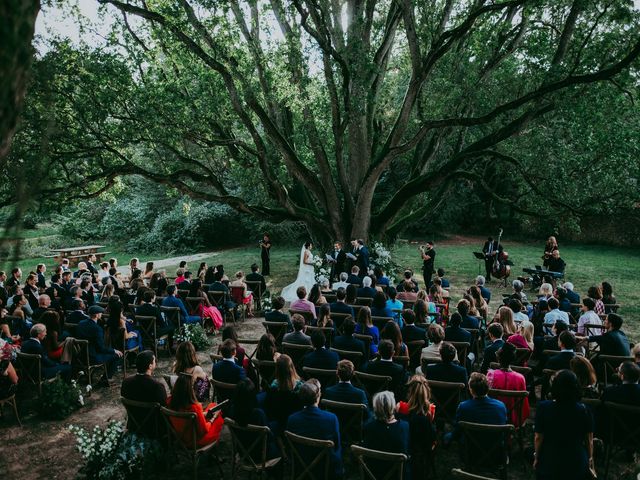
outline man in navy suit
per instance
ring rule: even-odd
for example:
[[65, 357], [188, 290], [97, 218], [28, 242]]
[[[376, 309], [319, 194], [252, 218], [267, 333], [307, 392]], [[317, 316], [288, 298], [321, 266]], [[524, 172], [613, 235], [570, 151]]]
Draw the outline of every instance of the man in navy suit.
[[402, 317], [404, 324], [404, 326], [401, 331], [403, 341], [406, 343], [413, 341], [422, 340], [426, 340], [426, 330], [422, 328], [415, 325], [415, 314], [412, 310], [408, 309], [404, 309], [402, 312]]
[[360, 272], [360, 268], [356, 265], [354, 265], [351, 269], [351, 273], [348, 277], [346, 281], [348, 284], [352, 284], [360, 286], [362, 284], [362, 280], [360, 276], [359, 277]]
[[406, 373], [403, 366], [393, 362], [394, 346], [391, 340], [380, 340], [378, 348], [380, 358], [367, 364], [365, 372], [370, 374], [382, 376], [388, 376], [392, 378], [391, 384], [389, 386], [389, 390], [393, 390], [397, 397], [401, 397], [400, 393], [404, 385], [406, 378]]
[[575, 356], [575, 352], [576, 340], [573, 333], [568, 330], [564, 330], [558, 337], [558, 344], [560, 348], [560, 352], [557, 354], [550, 357], [545, 364], [545, 369], [555, 370], [570, 369], [570, 362]]
[[462, 421], [490, 425], [504, 425], [507, 421], [507, 412], [505, 404], [498, 400], [488, 397], [489, 385], [486, 376], [478, 372], [471, 373], [469, 384], [469, 390], [473, 398], [460, 403], [457, 410], [454, 424], [454, 428], [452, 432], [445, 434], [444, 441], [445, 445], [461, 437], [462, 432], [458, 424]]
[[348, 318], [343, 322], [342, 327], [343, 335], [334, 337], [332, 344], [333, 348], [346, 351], [355, 352], [362, 352], [364, 356], [363, 359], [366, 358], [365, 346], [364, 342], [353, 337], [356, 325], [353, 318]]
[[85, 312], [85, 305], [82, 299], [73, 299], [72, 304], [73, 311], [68, 314], [66, 321], [73, 324], [78, 324], [84, 320], [88, 320], [89, 316]]
[[491, 344], [485, 348], [483, 360], [481, 367], [481, 372], [486, 373], [489, 369], [490, 363], [497, 362], [497, 352], [504, 344], [504, 340], [502, 339], [503, 333], [503, 328], [501, 324], [497, 323], [491, 323], [488, 328], [488, 333]]
[[336, 368], [339, 360], [339, 355], [335, 352], [330, 350], [325, 347], [326, 341], [326, 337], [322, 331], [314, 331], [311, 336], [311, 342], [314, 348], [314, 350], [306, 354], [303, 359], [303, 367], [322, 369], [331, 370]]
[[621, 385], [612, 386], [605, 389], [602, 395], [602, 400], [621, 404], [637, 406], [640, 405], [640, 366], [634, 362], [628, 361], [623, 363], [619, 366], [618, 370], [622, 383]]
[[427, 366], [425, 374], [426, 378], [429, 380], [467, 384], [467, 370], [458, 364], [453, 363], [457, 353], [456, 348], [451, 344], [445, 341], [440, 347], [440, 355], [443, 363], [432, 363]]
[[31, 338], [22, 343], [21, 352], [27, 354], [36, 354], [41, 356], [41, 366], [42, 376], [46, 379], [52, 378], [59, 374], [66, 381], [70, 381], [72, 372], [71, 365], [67, 364], [60, 364], [55, 362], [49, 358], [46, 350], [43, 346], [42, 343], [47, 333], [45, 324], [38, 323], [33, 325], [30, 331]]
[[469, 315], [470, 307], [469, 301], [465, 299], [461, 299], [457, 305], [457, 309], [462, 319], [461, 326], [462, 328], [471, 329], [480, 329], [480, 320], [476, 317]]
[[363, 404], [368, 406], [368, 402], [366, 394], [363, 390], [353, 386], [351, 383], [355, 368], [352, 362], [348, 360], [339, 360], [337, 367], [337, 371], [338, 383], [326, 389], [323, 395], [323, 399], [346, 403]]
[[357, 297], [369, 298], [373, 299], [377, 293], [376, 289], [371, 287], [372, 281], [369, 276], [364, 276], [362, 279], [362, 287], [357, 289]]
[[452, 314], [447, 325], [445, 329], [445, 340], [452, 342], [466, 342], [471, 343], [472, 339], [472, 334], [468, 331], [461, 327], [462, 319], [461, 315], [457, 312]]
[[[223, 357], [223, 359], [214, 364], [212, 370], [212, 378], [218, 381], [231, 384], [235, 384], [247, 377], [243, 368], [235, 363], [236, 345], [235, 341], [231, 339], [227, 339], [222, 344], [220, 348], [220, 352]], [[219, 389], [218, 394], [218, 402], [222, 401], [228, 398], [228, 395], [225, 390]]]
[[355, 320], [355, 314], [353, 308], [345, 303], [346, 296], [346, 292], [345, 288], [340, 287], [336, 292], [336, 301], [330, 304], [330, 313], [345, 313], [351, 315]]
[[[318, 409], [321, 393], [321, 386], [317, 379], [311, 379], [301, 386], [299, 390], [299, 397], [305, 408], [289, 416], [287, 423], [286, 430], [301, 436], [321, 440], [331, 440], [334, 445], [331, 455], [331, 461], [333, 477], [341, 478], [343, 474], [339, 422], [335, 414]], [[317, 450], [311, 447], [296, 446], [296, 450], [300, 453], [305, 466], [309, 465], [317, 455]], [[318, 465], [314, 472], [316, 478], [324, 478], [323, 465]]]
[[364, 242], [361, 238], [356, 241], [357, 245], [356, 257], [356, 263], [360, 269], [359, 276], [363, 277], [368, 274], [368, 270], [369, 266], [370, 256], [368, 248], [364, 244]]
[[[149, 317], [155, 317], [156, 321], [156, 336], [159, 338], [165, 335], [168, 335], [168, 342], [171, 350], [173, 350], [173, 336], [175, 328], [173, 325], [168, 323], [162, 315], [160, 308], [156, 304], [156, 296], [154, 291], [149, 289], [143, 293], [143, 303], [135, 309], [136, 316]], [[137, 319], [137, 323], [140, 323], [140, 319]], [[150, 327], [145, 324], [146, 329]]]
[[486, 282], [485, 278], [481, 275], [476, 276], [476, 285], [480, 289], [481, 295], [485, 300], [488, 304], [490, 302], [491, 296], [491, 291], [485, 287], [485, 282]]
[[180, 309], [181, 322], [189, 324], [195, 323], [199, 323], [201, 319], [196, 315], [190, 316], [182, 300], [177, 297], [177, 289], [175, 285], [171, 285], [167, 287], [167, 296], [163, 299], [162, 304], [163, 307], [176, 307]]
[[111, 378], [115, 372], [118, 363], [123, 355], [121, 351], [112, 348], [105, 345], [103, 328], [97, 324], [105, 310], [101, 306], [94, 305], [88, 309], [89, 318], [82, 320], [76, 328], [75, 337], [81, 339], [88, 340], [89, 344], [88, 346], [90, 361], [93, 363], [104, 363], [107, 368], [107, 380]]

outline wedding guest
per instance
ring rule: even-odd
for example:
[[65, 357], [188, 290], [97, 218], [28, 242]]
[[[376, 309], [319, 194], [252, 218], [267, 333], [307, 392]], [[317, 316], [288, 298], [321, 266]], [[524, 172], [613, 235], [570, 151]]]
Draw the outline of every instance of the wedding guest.
[[604, 315], [606, 312], [605, 306], [602, 300], [603, 296], [600, 286], [593, 286], [588, 289], [587, 297], [593, 299], [595, 303], [595, 307], [594, 310], [596, 314], [600, 315]]
[[306, 354], [303, 359], [303, 367], [331, 370], [335, 369], [339, 360], [339, 355], [335, 352], [326, 348], [326, 337], [322, 331], [314, 331], [311, 336], [311, 340], [314, 350]]
[[401, 301], [414, 302], [417, 300], [417, 291], [414, 291], [414, 284], [409, 280], [405, 280], [398, 289], [397, 299]]
[[43, 343], [49, 357], [53, 360], [59, 362], [70, 363], [72, 351], [73, 338], [69, 337], [64, 338], [59, 314], [56, 311], [50, 310], [42, 314], [39, 321], [46, 326], [47, 334]]
[[630, 356], [630, 344], [628, 338], [622, 330], [623, 320], [620, 315], [613, 313], [606, 317], [603, 324], [606, 331], [603, 335], [588, 336], [588, 341], [597, 343], [600, 348], [600, 355], [621, 356]]
[[283, 432], [288, 420], [293, 413], [299, 411], [303, 407], [298, 393], [303, 384], [296, 372], [293, 362], [289, 356], [282, 353], [276, 361], [275, 377], [266, 393], [264, 403], [265, 411], [270, 420], [274, 422], [272, 425], [278, 434]]
[[280, 295], [272, 299], [272, 310], [265, 313], [265, 321], [272, 322], [279, 322], [287, 324], [287, 332], [293, 331], [293, 326], [289, 315], [283, 312], [285, 305], [285, 300]]
[[255, 359], [262, 361], [277, 361], [280, 355], [281, 354], [277, 351], [275, 338], [269, 333], [264, 333], [260, 338], [257, 345], [255, 355]]
[[445, 332], [443, 326], [433, 323], [435, 324], [430, 324], [427, 330], [427, 336], [430, 343], [422, 349], [421, 356], [421, 360], [427, 360], [431, 362], [440, 360], [440, 347], [445, 338]]
[[494, 318], [494, 321], [502, 326], [504, 336], [510, 336], [516, 333], [518, 329], [517, 328], [513, 318], [513, 311], [509, 307], [503, 306], [499, 308], [497, 314], [497, 318]]
[[[391, 311], [396, 310], [401, 311], [404, 309], [404, 305], [401, 301], [396, 299], [397, 295], [397, 291], [395, 287], [391, 286], [387, 289], [388, 300], [387, 298], [387, 306]], [[399, 314], [396, 314], [396, 318], [399, 318]]]
[[292, 317], [293, 328], [293, 332], [286, 334], [283, 338], [283, 343], [290, 343], [302, 345], [311, 345], [311, 338], [304, 333], [306, 326], [304, 317], [298, 314], [294, 314]]
[[112, 377], [115, 372], [117, 365], [124, 354], [119, 350], [109, 347], [105, 345], [103, 329], [97, 324], [105, 311], [101, 306], [94, 305], [88, 309], [89, 317], [79, 322], [75, 331], [75, 338], [88, 340], [89, 344], [89, 358], [92, 364], [98, 364], [105, 363], [107, 371], [107, 376], [102, 383], [108, 383], [108, 379]]
[[22, 342], [21, 347], [21, 352], [27, 354], [35, 354], [40, 355], [40, 360], [42, 377], [46, 379], [53, 378], [59, 374], [65, 381], [70, 381], [71, 377], [72, 369], [70, 364], [61, 364], [50, 359], [43, 344], [44, 339], [48, 333], [45, 325], [41, 323], [37, 323], [31, 327], [30, 336], [32, 337]]
[[108, 314], [107, 327], [111, 340], [111, 344], [115, 346], [122, 346], [122, 344], [116, 344], [116, 340], [121, 340], [120, 329], [124, 329], [125, 348], [128, 350], [131, 349], [142, 350], [142, 338], [139, 331], [134, 328], [134, 324], [132, 320], [126, 318], [123, 312], [123, 306], [118, 296], [114, 295], [110, 297], [108, 304]]
[[354, 375], [355, 368], [352, 362], [348, 360], [340, 360], [337, 365], [337, 373], [338, 383], [327, 388], [323, 394], [323, 399], [346, 403], [362, 404], [368, 406], [367, 394], [363, 390], [352, 385], [351, 381]]
[[450, 342], [442, 342], [439, 351], [441, 362], [427, 365], [426, 370], [422, 373], [430, 380], [467, 384], [468, 378], [467, 370], [457, 362], [457, 350]]
[[405, 369], [401, 364], [393, 363], [394, 346], [390, 340], [381, 340], [379, 347], [379, 358], [368, 363], [364, 369], [366, 373], [383, 376], [391, 377], [391, 382], [389, 388], [395, 392], [400, 396], [400, 394], [406, 379], [406, 373]]
[[[202, 300], [198, 305], [197, 314], [202, 318], [205, 325], [207, 324], [206, 319], [211, 319], [213, 331], [218, 331], [222, 326], [224, 322], [222, 315], [216, 306], [212, 305], [207, 295], [202, 288], [202, 284], [200, 280], [194, 280], [191, 285], [188, 296], [192, 298], [201, 298]], [[251, 315], [251, 311], [250, 309], [249, 315]]]
[[476, 278], [476, 285], [479, 289], [482, 297], [487, 303], [487, 305], [490, 301], [491, 297], [491, 293], [489, 289], [485, 287], [486, 280], [484, 276], [480, 275], [479, 274]]
[[471, 332], [461, 327], [462, 319], [461, 314], [457, 312], [452, 314], [445, 330], [445, 340], [451, 342], [466, 342], [471, 344], [473, 338]]
[[582, 313], [578, 321], [577, 334], [580, 335], [584, 335], [587, 333], [586, 330], [585, 325], [604, 325], [601, 319], [595, 312], [595, 301], [591, 298], [586, 297], [583, 301], [581, 309]]
[[515, 298], [512, 298], [508, 300], [507, 306], [512, 310], [514, 322], [518, 324], [524, 321], [528, 321], [529, 319], [528, 315], [523, 310], [523, 305], [521, 301]]
[[317, 320], [314, 326], [322, 327], [326, 327], [333, 328], [333, 321], [330, 316], [331, 312], [329, 304], [324, 304], [320, 307]]
[[550, 357], [545, 364], [545, 369], [555, 370], [570, 369], [570, 362], [575, 356], [575, 352], [576, 340], [572, 332], [568, 331], [561, 332], [558, 338], [558, 342], [560, 349], [559, 353]]
[[[226, 339], [220, 348], [220, 352], [223, 357], [222, 360], [213, 365], [211, 378], [218, 381], [231, 384], [236, 384], [241, 380], [247, 377], [244, 369], [236, 364], [235, 360], [236, 350], [236, 343], [230, 339]], [[218, 396], [219, 401], [229, 398], [227, 392], [219, 391]]]
[[383, 339], [389, 340], [393, 343], [394, 347], [394, 357], [409, 357], [408, 349], [407, 345], [403, 341], [403, 337], [399, 326], [394, 321], [390, 320], [385, 325], [385, 326], [380, 334], [380, 338]]
[[387, 277], [381, 267], [377, 266], [375, 267], [374, 268], [374, 273], [376, 280], [377, 285], [388, 287], [390, 284], [389, 278]]
[[369, 352], [365, 351], [366, 347], [364, 342], [361, 340], [353, 337], [356, 328], [356, 324], [353, 318], [349, 317], [342, 323], [342, 332], [344, 333], [333, 338], [332, 346], [336, 349], [345, 351], [356, 352], [362, 352], [364, 356], [362, 360], [366, 360], [369, 356]]
[[251, 272], [246, 277], [246, 281], [255, 282], [259, 282], [260, 288], [252, 288], [253, 294], [257, 302], [259, 302], [267, 289], [265, 277], [259, 273], [259, 266], [254, 262], [251, 266]]
[[581, 397], [594, 399], [601, 398], [596, 385], [597, 381], [596, 372], [592, 364], [586, 357], [576, 355], [570, 361], [570, 368], [576, 376], [581, 390]]
[[323, 305], [327, 303], [326, 299], [322, 293], [319, 284], [314, 284], [309, 293], [308, 300], [310, 302], [315, 306], [319, 306]]
[[369, 298], [373, 299], [377, 293], [376, 289], [372, 287], [372, 279], [368, 276], [364, 276], [362, 279], [362, 287], [357, 289], [357, 296], [364, 298]]
[[396, 287], [397, 292], [404, 291], [405, 285], [407, 281], [411, 283], [410, 291], [418, 293], [419, 287], [418, 282], [413, 278], [413, 273], [410, 269], [406, 269], [403, 274], [403, 278], [400, 282]]
[[467, 329], [476, 329], [476, 330], [480, 328], [480, 320], [476, 317], [470, 315], [470, 310], [471, 306], [469, 301], [463, 299], [458, 302], [457, 307], [458, 312], [462, 319], [461, 327]]
[[[499, 390], [514, 391], [526, 391], [527, 387], [525, 378], [522, 374], [511, 369], [511, 365], [516, 359], [516, 347], [510, 343], [506, 343], [497, 351], [496, 355], [501, 368], [495, 370], [490, 369], [487, 374], [487, 378], [490, 388]], [[516, 400], [511, 397], [498, 396], [493, 397], [498, 400], [502, 401], [511, 413], [510, 423], [517, 427], [522, 426], [529, 416], [529, 405], [528, 398], [525, 397], [520, 404], [520, 408], [516, 409]]]
[[347, 272], [341, 272], [339, 276], [339, 280], [338, 282], [334, 282], [332, 286], [333, 290], [337, 291], [341, 288], [345, 289], [347, 288], [349, 284], [347, 281], [349, 276]]
[[236, 330], [233, 325], [227, 325], [222, 331], [222, 335], [221, 339], [222, 343], [218, 348], [218, 352], [220, 355], [220, 350], [222, 346], [227, 339], [230, 339], [234, 341], [236, 345], [236, 351], [235, 358], [236, 364], [246, 369], [248, 368], [249, 358], [246, 353], [245, 349], [239, 344], [239, 338]]
[[378, 350], [378, 344], [380, 340], [380, 336], [378, 328], [372, 324], [371, 311], [369, 307], [363, 306], [360, 310], [356, 327], [355, 333], [370, 336], [372, 339], [370, 346], [370, 356], [374, 357]]
[[560, 304], [557, 298], [551, 297], [547, 301], [550, 311], [544, 315], [544, 325], [548, 326], [552, 325], [557, 321], [562, 321], [568, 324], [570, 323], [568, 313], [559, 309]]
[[314, 319], [317, 318], [315, 309], [315, 305], [306, 298], [307, 294], [306, 288], [303, 286], [301, 286], [296, 289], [296, 294], [298, 299], [291, 303], [290, 308], [292, 310], [303, 311], [311, 313]]
[[601, 285], [602, 301], [605, 306], [605, 314], [616, 313], [617, 308], [611, 306], [617, 304], [616, 298], [613, 294], [613, 290], [612, 286], [609, 282], [603, 281]]
[[402, 312], [402, 317], [404, 325], [401, 331], [402, 337], [406, 342], [410, 342], [420, 340], [426, 340], [426, 329], [416, 326], [415, 323], [416, 317], [413, 311], [409, 309], [404, 309]]
[[508, 337], [507, 342], [514, 345], [517, 348], [526, 348], [533, 352], [534, 346], [533, 336], [534, 332], [534, 327], [532, 323], [528, 321], [522, 321], [519, 326], [516, 333]]
[[488, 317], [488, 305], [487, 301], [483, 297], [480, 288], [477, 286], [473, 286], [469, 288], [469, 293], [473, 299], [476, 307], [479, 313], [479, 316], [486, 320]]
[[389, 307], [387, 301], [385, 294], [381, 292], [377, 292], [374, 297], [371, 309], [372, 316], [381, 317], [387, 317], [394, 318], [395, 315]]
[[336, 301], [330, 304], [330, 309], [332, 313], [345, 313], [351, 315], [352, 318], [355, 318], [355, 314], [352, 306], [346, 303], [346, 292], [345, 288], [339, 287], [336, 292]]
[[354, 284], [349, 284], [346, 289], [346, 295], [345, 302], [350, 305], [352, 305], [356, 304], [357, 298], [357, 286]]
[[497, 323], [491, 323], [487, 330], [489, 338], [490, 344], [485, 348], [483, 360], [481, 367], [481, 372], [486, 373], [489, 369], [490, 363], [497, 361], [496, 355], [498, 350], [503, 347], [504, 343], [503, 336], [503, 328], [501, 324]]
[[190, 341], [184, 341], [178, 345], [176, 352], [175, 361], [173, 365], [173, 373], [177, 375], [183, 374], [192, 376], [193, 380], [193, 386], [196, 399], [202, 403], [208, 400], [210, 396], [210, 391], [211, 385], [208, 376], [199, 364], [194, 346]]
[[602, 395], [602, 400], [620, 404], [637, 406], [640, 405], [640, 366], [634, 362], [626, 361], [621, 364], [618, 369], [621, 381], [620, 385], [611, 386], [605, 389]]
[[178, 292], [175, 285], [168, 286], [166, 291], [167, 295], [163, 298], [162, 302], [162, 306], [165, 307], [175, 308], [175, 307], [179, 308], [180, 312], [180, 322], [187, 324], [192, 324], [199, 323], [201, 319], [200, 315], [190, 315], [183, 302], [178, 296]]
[[149, 282], [150, 280], [154, 274], [154, 263], [150, 261], [146, 263], [145, 269], [142, 277]]

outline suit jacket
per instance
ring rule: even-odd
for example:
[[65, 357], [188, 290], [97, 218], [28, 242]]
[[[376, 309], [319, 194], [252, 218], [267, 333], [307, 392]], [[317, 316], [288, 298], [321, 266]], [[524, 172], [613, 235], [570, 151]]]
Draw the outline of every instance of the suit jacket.
[[489, 425], [504, 425], [507, 421], [507, 411], [504, 403], [498, 400], [486, 396], [479, 398], [474, 398], [460, 403], [457, 410], [454, 425], [453, 437], [456, 438], [460, 436], [460, 430], [458, 424], [460, 421], [464, 421]]
[[362, 284], [362, 278], [353, 274], [349, 274], [349, 277], [348, 277], [346, 282], [349, 284], [360, 285]]
[[[247, 377], [244, 369], [233, 361], [221, 360], [214, 364], [212, 370], [212, 378], [218, 381], [231, 384], [235, 384]], [[220, 389], [218, 392], [219, 401], [226, 399], [228, 395], [225, 391]]]
[[303, 345], [311, 345], [311, 338], [307, 335], [302, 332], [298, 332], [294, 331], [285, 335], [282, 342]]
[[483, 361], [481, 367], [481, 372], [486, 374], [489, 368], [491, 362], [497, 362], [497, 357], [496, 353], [505, 343], [503, 339], [498, 339], [492, 343], [492, 344], [485, 348]]
[[589, 337], [589, 341], [598, 343], [600, 347], [600, 355], [625, 356], [630, 356], [630, 346], [629, 341], [625, 334], [620, 330], [612, 330], [600, 335]]
[[638, 406], [640, 403], [640, 384], [636, 383], [637, 384], [625, 384], [609, 387], [605, 389], [602, 395], [602, 400], [621, 404]]
[[306, 354], [303, 359], [303, 367], [331, 370], [336, 370], [339, 357], [337, 353], [325, 348], [320, 348]]
[[332, 343], [333, 348], [340, 350], [348, 351], [353, 352], [363, 352], [363, 361], [367, 358], [368, 352], [365, 351], [365, 345], [363, 341], [357, 339], [350, 335], [339, 335], [341, 336], [334, 337]]
[[366, 276], [370, 261], [370, 256], [369, 251], [367, 247], [363, 245], [358, 250], [356, 254], [357, 260], [356, 258], [356, 263], [360, 268], [359, 275], [362, 277]]
[[550, 357], [547, 361], [544, 368], [554, 370], [570, 369], [570, 363], [571, 359], [575, 357], [575, 353], [573, 352], [564, 351]]
[[69, 323], [78, 324], [83, 321], [88, 320], [91, 318], [82, 311], [78, 310], [73, 310], [67, 317], [66, 322]]
[[331, 251], [330, 256], [337, 262], [332, 263], [331, 270], [331, 277], [333, 278], [339, 276], [339, 274], [346, 271], [346, 253], [342, 249], [337, 252], [335, 250]]
[[[256, 282], [260, 282], [261, 286], [261, 295], [262, 293], [263, 295], [266, 290], [266, 284], [265, 277], [262, 275], [256, 272], [252, 272], [246, 275], [246, 279], [247, 281]], [[258, 292], [253, 291], [255, 297], [259, 298]]]
[[368, 401], [365, 391], [354, 386], [348, 382], [340, 382], [330, 387], [326, 388], [322, 398], [328, 400], [346, 403], [363, 404], [368, 406]]
[[75, 338], [88, 340], [89, 344], [89, 356], [94, 359], [97, 354], [114, 354], [114, 349], [105, 345], [103, 329], [94, 321], [89, 318], [81, 321], [78, 325], [75, 332]]
[[491, 293], [489, 289], [483, 286], [481, 286], [479, 287], [482, 298], [484, 298], [487, 303], [490, 301], [491, 297]]
[[436, 363], [434, 364], [429, 364], [426, 369], [425, 375], [428, 380], [433, 380], [437, 381], [461, 383], [467, 384], [468, 378], [466, 369], [458, 364], [452, 363], [444, 364], [446, 363]]
[[22, 353], [31, 354], [37, 354], [41, 356], [41, 362], [42, 368], [48, 368], [57, 366], [57, 364], [49, 358], [46, 350], [42, 344], [37, 340], [33, 338], [30, 338], [22, 343], [21, 350]]
[[[489, 252], [489, 248], [490, 244], [494, 244], [492, 246], [492, 252], [499, 252], [503, 251], [503, 247], [501, 243], [500, 246], [496, 240], [492, 242], [486, 241], [483, 246], [482, 252], [486, 254]], [[495, 257], [490, 257], [493, 258]]]
[[413, 341], [420, 340], [426, 340], [426, 330], [422, 328], [418, 327], [413, 324], [409, 325], [406, 325], [402, 328], [401, 332], [403, 340], [406, 343]]
[[388, 376], [392, 378], [391, 385], [388, 387], [397, 394], [398, 396], [405, 382], [406, 374], [404, 367], [402, 365], [389, 361], [383, 361], [379, 359], [374, 361], [369, 362], [366, 367], [365, 372], [370, 374]]
[[567, 290], [566, 297], [570, 302], [570, 303], [574, 303], [577, 304], [581, 303], [581, 299], [579, 294], [572, 290]]
[[[337, 416], [333, 413], [324, 411], [314, 406], [308, 406], [302, 410], [291, 415], [288, 420], [286, 430], [301, 436], [322, 440], [331, 440], [334, 444], [334, 448], [331, 455], [331, 462], [333, 469], [334, 477], [342, 477], [341, 446], [339, 424]], [[305, 465], [309, 465], [317, 454], [317, 451], [310, 447], [299, 447], [300, 454]], [[323, 475], [317, 475], [316, 478], [323, 478]]]
[[454, 342], [467, 342], [471, 343], [472, 339], [472, 334], [468, 331], [463, 328], [459, 327], [448, 326], [445, 330], [445, 341]]
[[147, 316], [156, 318], [156, 327], [163, 327], [167, 325], [161, 313], [160, 308], [155, 305], [149, 303], [145, 303], [135, 308], [135, 314], [141, 316]]
[[466, 315], [468, 316], [464, 317], [461, 323], [461, 328], [478, 329], [480, 328], [480, 320], [476, 317], [470, 315]]
[[373, 299], [378, 291], [374, 288], [370, 287], [362, 287], [357, 289], [357, 297], [371, 298]]
[[[129, 376], [123, 380], [121, 388], [121, 396], [127, 399], [140, 402], [157, 403], [161, 406], [166, 406], [166, 391], [164, 385], [150, 376], [145, 374], [136, 374]], [[136, 431], [136, 424], [129, 417], [127, 423], [127, 430], [141, 433], [152, 438], [157, 438], [164, 432], [164, 423], [160, 411], [158, 410], [155, 422], [150, 420], [144, 423], [140, 431]], [[148, 413], [147, 409], [132, 407], [128, 412], [135, 417], [139, 423], [143, 423]]]
[[274, 310], [269, 312], [265, 313], [265, 321], [287, 323], [287, 331], [290, 332], [294, 329], [289, 315], [279, 311]]
[[345, 313], [351, 315], [354, 319], [355, 321], [355, 314], [353, 309], [352, 306], [345, 304], [347, 303], [341, 302], [337, 302], [337, 301], [330, 304], [330, 312], [335, 313]]
[[180, 310], [181, 319], [184, 321], [189, 315], [189, 314], [182, 300], [175, 296], [171, 295], [167, 295], [162, 302], [162, 306], [167, 307], [178, 307]]

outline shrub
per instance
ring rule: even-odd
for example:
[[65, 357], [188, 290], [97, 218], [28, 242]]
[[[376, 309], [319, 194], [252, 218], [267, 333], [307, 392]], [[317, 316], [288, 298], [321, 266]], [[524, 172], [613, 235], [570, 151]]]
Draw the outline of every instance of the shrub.
[[203, 350], [209, 347], [209, 341], [205, 331], [200, 324], [195, 323], [193, 324], [183, 324], [179, 332], [175, 338], [178, 343], [189, 341], [193, 344], [196, 350]]
[[[51, 382], [44, 383], [42, 389], [42, 396], [38, 406], [40, 415], [46, 419], [61, 420], [65, 418], [84, 405], [84, 393], [80, 386], [74, 381], [69, 384], [58, 378]], [[91, 386], [87, 384], [86, 393], [90, 392]]]

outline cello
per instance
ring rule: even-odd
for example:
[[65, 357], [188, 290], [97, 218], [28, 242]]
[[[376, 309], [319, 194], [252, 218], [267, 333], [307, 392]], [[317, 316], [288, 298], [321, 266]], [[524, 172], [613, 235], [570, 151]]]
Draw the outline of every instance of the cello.
[[496, 278], [500, 279], [504, 279], [506, 285], [506, 280], [510, 274], [510, 266], [508, 260], [508, 253], [505, 251], [500, 251], [500, 245], [501, 237], [503, 233], [503, 229], [500, 229], [497, 242], [498, 243], [497, 254], [494, 261], [492, 269], [492, 275]]

